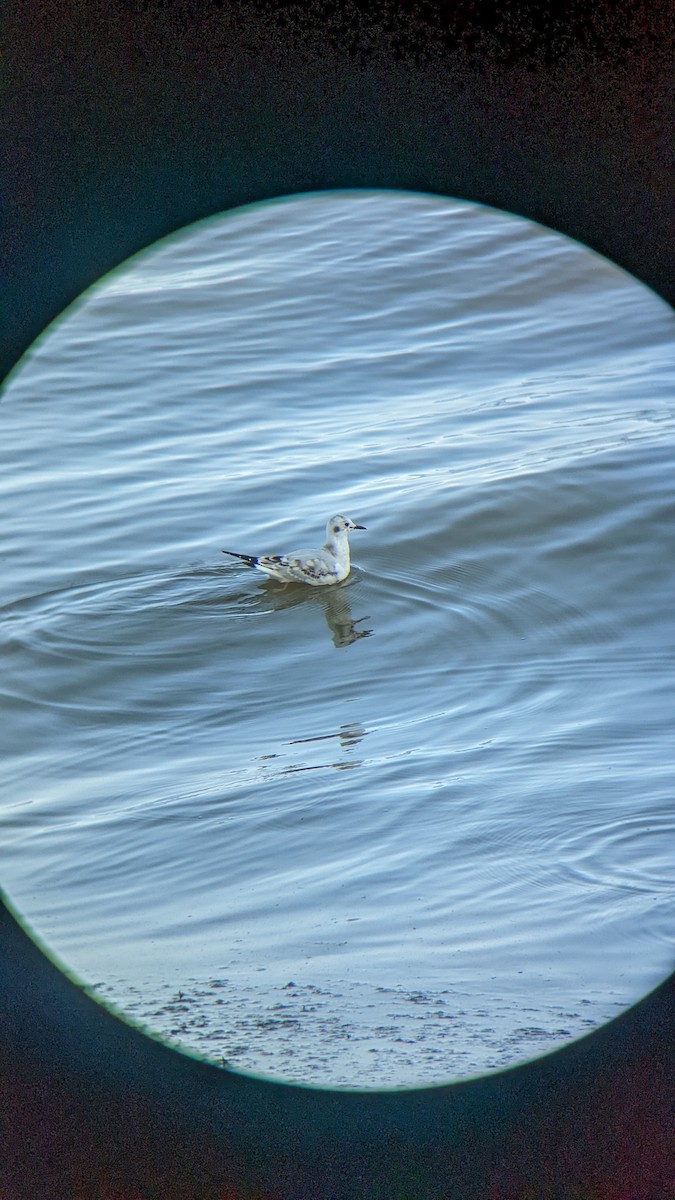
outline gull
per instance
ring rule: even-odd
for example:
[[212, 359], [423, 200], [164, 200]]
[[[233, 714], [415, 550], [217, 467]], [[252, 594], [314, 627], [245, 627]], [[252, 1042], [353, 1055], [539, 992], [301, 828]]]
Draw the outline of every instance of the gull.
[[246, 567], [255, 568], [269, 577], [282, 583], [299, 582], [314, 586], [326, 586], [341, 582], [350, 574], [349, 532], [366, 528], [339, 514], [328, 519], [326, 530], [326, 543], [321, 549], [297, 551], [286, 555], [271, 555], [255, 556], [224, 550], [223, 553], [240, 559]]

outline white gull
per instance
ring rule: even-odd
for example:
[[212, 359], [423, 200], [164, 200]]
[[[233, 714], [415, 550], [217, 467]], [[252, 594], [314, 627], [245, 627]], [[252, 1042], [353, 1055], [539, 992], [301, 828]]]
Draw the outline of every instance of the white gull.
[[315, 586], [331, 585], [343, 581], [350, 573], [349, 531], [366, 528], [357, 524], [347, 517], [339, 514], [328, 519], [326, 530], [326, 543], [321, 549], [296, 551], [286, 555], [268, 555], [256, 556], [224, 550], [223, 553], [240, 559], [246, 567], [255, 568], [269, 577], [282, 583], [299, 582]]

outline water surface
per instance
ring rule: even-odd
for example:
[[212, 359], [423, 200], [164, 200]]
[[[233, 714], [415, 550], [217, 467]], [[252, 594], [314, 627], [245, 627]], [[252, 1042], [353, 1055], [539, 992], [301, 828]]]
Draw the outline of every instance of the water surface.
[[[555, 1047], [614, 1015], [657, 983], [673, 963], [673, 740], [675, 508], [673, 497], [673, 315], [662, 302], [604, 259], [548, 230], [487, 208], [404, 193], [333, 193], [254, 207], [196, 226], [107, 277], [44, 336], [8, 381], [1, 411], [0, 490], [3, 880], [13, 903], [69, 969], [106, 1000], [176, 1043], [246, 1070], [329, 1085], [405, 1087], [490, 1070]], [[326, 591], [266, 583], [222, 556], [222, 547], [256, 553], [320, 544], [327, 517], [339, 511], [368, 528], [352, 535], [353, 573]]]

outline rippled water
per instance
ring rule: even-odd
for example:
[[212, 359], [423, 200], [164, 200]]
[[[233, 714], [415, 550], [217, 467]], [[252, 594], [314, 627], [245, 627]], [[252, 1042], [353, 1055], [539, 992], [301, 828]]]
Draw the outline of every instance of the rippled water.
[[[0, 416], [2, 734], [3, 877], [11, 900], [67, 966], [123, 1010], [174, 1041], [245, 1069], [331, 1085], [398, 1086], [471, 1074], [532, 1056], [607, 1019], [659, 981], [672, 963], [674, 894], [673, 734], [675, 525], [672, 312], [633, 280], [589, 251], [533, 224], [469, 204], [402, 194], [337, 193], [256, 207], [196, 227], [109, 277], [43, 337], [8, 383]], [[352, 535], [353, 574], [328, 591], [270, 584], [221, 556], [222, 547], [258, 553], [321, 543], [327, 516], [342, 511], [368, 528]]]

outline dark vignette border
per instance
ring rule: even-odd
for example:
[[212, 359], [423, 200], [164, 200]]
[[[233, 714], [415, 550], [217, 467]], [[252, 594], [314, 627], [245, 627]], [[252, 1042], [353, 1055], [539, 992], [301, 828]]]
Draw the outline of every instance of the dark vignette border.
[[[221, 0], [65, 0], [52, 4], [9, 1], [5, 10], [4, 126], [0, 367], [5, 374], [46, 325], [87, 286], [138, 249], [202, 216], [272, 196], [335, 187], [408, 188], [477, 200], [536, 219], [601, 251], [673, 303], [674, 181], [670, 163], [672, 20], [666, 0], [600, 0], [596, 3], [468, 0]], [[203, 1065], [140, 1034], [90, 1000], [56, 968], [7, 910], [0, 910], [0, 1131], [0, 1194], [4, 1200], [206, 1198], [434, 1200], [477, 1197], [501, 1200], [662, 1200], [675, 1191], [669, 1156], [674, 1069], [674, 992], [672, 979], [615, 1021], [563, 1050], [502, 1074], [447, 1086], [394, 1093], [343, 1093], [265, 1082]]]

